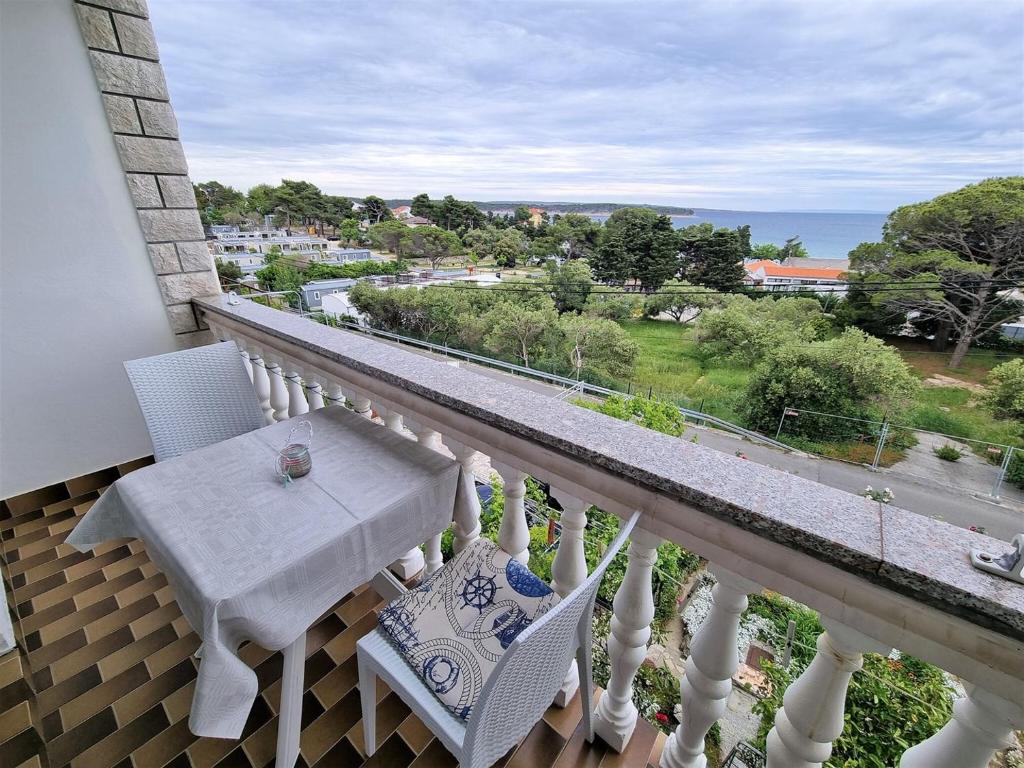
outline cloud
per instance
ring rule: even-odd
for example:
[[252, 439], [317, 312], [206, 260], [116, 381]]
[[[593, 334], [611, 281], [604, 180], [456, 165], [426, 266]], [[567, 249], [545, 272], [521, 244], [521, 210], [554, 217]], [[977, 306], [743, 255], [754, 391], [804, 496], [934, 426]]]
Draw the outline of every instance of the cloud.
[[242, 187], [283, 178], [307, 178], [331, 193], [409, 196], [421, 191], [478, 199], [511, 198], [643, 201], [754, 209], [848, 208], [885, 210], [989, 176], [1022, 173], [1024, 117], [1024, 5], [989, 1], [982, 9], [952, 2], [855, 3], [842, 7], [821, 3], [403, 3], [150, 0], [150, 7], [193, 178], [213, 178]]

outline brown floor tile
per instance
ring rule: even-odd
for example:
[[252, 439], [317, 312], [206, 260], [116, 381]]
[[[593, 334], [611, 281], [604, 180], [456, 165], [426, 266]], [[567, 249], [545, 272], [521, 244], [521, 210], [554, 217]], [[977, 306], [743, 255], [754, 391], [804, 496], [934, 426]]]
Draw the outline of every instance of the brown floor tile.
[[143, 581], [146, 577], [141, 568], [137, 568], [131, 571], [122, 574], [111, 580], [107, 581], [96, 587], [91, 588], [75, 595], [74, 602], [77, 610], [81, 610], [97, 602], [115, 594], [138, 582]]
[[656, 739], [660, 731], [643, 719], [639, 719], [630, 740], [621, 754], [610, 750], [600, 764], [602, 768], [631, 768], [629, 766], [644, 765], [649, 758]]
[[405, 719], [399, 727], [398, 731], [406, 742], [414, 752], [418, 754], [424, 750], [429, 743], [434, 737], [433, 733], [425, 726], [418, 716], [411, 713]]
[[92, 573], [86, 574], [73, 582], [60, 584], [31, 600], [27, 606], [24, 602], [18, 606], [19, 615], [24, 618], [69, 599], [73, 599], [76, 595], [99, 585], [105, 584], [106, 580], [103, 573], [98, 570]]
[[29, 666], [33, 669], [38, 670], [63, 657], [85, 646], [88, 641], [84, 630], [79, 629], [53, 642], [43, 645], [37, 650], [28, 655]]
[[336, 744], [315, 764], [315, 768], [356, 768], [363, 765], [364, 758], [344, 737]]
[[35, 730], [30, 728], [22, 731], [12, 739], [2, 744], [4, 765], [8, 762], [12, 765], [20, 766], [25, 764], [32, 765], [33, 758], [38, 756], [43, 747], [41, 739]]
[[382, 602], [380, 595], [373, 588], [368, 588], [344, 602], [337, 608], [336, 612], [344, 622], [346, 626], [350, 626], [373, 609], [378, 604]]
[[364, 768], [403, 768], [410, 765], [415, 756], [399, 735], [395, 733], [381, 745], [379, 749], [363, 764]]
[[125, 695], [149, 681], [149, 676], [143, 664], [138, 664], [60, 707], [59, 712], [63, 730], [70, 730], [102, 709], [113, 704]]
[[[171, 722], [189, 718], [195, 689], [195, 683], [197, 672], [194, 661], [184, 660], [179, 666], [174, 668], [179, 674], [191, 674], [193, 678], [162, 700]], [[190, 673], [184, 665], [186, 664], [192, 668]]]
[[[408, 706], [393, 692], [388, 692], [385, 696], [377, 705], [376, 732], [377, 746], [380, 746], [391, 737], [402, 723], [411, 713]], [[363, 740], [362, 725], [361, 721], [354, 725], [346, 735], [356, 749], [365, 754], [365, 745]]]
[[[73, 581], [85, 574], [97, 570], [101, 570], [107, 566], [131, 556], [133, 553], [130, 547], [123, 545], [98, 556], [91, 553], [76, 553], [88, 557], [87, 561], [67, 567], [66, 572], [69, 581]], [[30, 579], [34, 574], [30, 573]]]
[[110, 485], [118, 479], [120, 474], [115, 466], [66, 481], [66, 485], [68, 493], [72, 498], [80, 496], [90, 491], [94, 491]]
[[[193, 680], [196, 676], [195, 669], [189, 660], [184, 660], [167, 672], [142, 684], [119, 698], [112, 706], [119, 723], [123, 724], [129, 722], [170, 696]], [[173, 723], [176, 713], [169, 713], [168, 718]]]
[[26, 700], [0, 714], [0, 744], [9, 740], [26, 729], [33, 727], [29, 702]]
[[123, 476], [135, 470], [154, 463], [154, 458], [151, 456], [146, 456], [121, 464], [117, 465], [117, 469], [120, 475]]
[[196, 633], [190, 633], [155, 653], [146, 659], [146, 665], [152, 677], [156, 677], [185, 659], [189, 658], [200, 647], [200, 641]]
[[48, 668], [52, 679], [52, 685], [68, 679], [81, 671], [134, 642], [134, 637], [128, 627], [123, 627], [50, 664]]
[[30, 635], [30, 629], [26, 629], [26, 637], [30, 650], [34, 651], [40, 647], [79, 629], [83, 629], [90, 623], [112, 612], [118, 608], [115, 598], [111, 597], [92, 605], [80, 611], [72, 611], [46, 624]]
[[73, 600], [70, 598], [60, 603], [49, 607], [43, 610], [30, 615], [21, 617], [20, 621], [21, 627], [21, 631], [27, 635], [40, 629], [40, 628], [52, 623], [58, 619], [65, 617], [75, 612], [75, 606]]
[[66, 487], [62, 482], [53, 485], [6, 499], [5, 504], [11, 515], [15, 517], [23, 514], [63, 500], [69, 497]]
[[330, 642], [323, 647], [337, 664], [342, 662], [355, 652], [355, 645], [358, 639], [373, 629], [377, 623], [376, 616], [367, 613]]
[[12, 581], [12, 593], [8, 598], [8, 605], [18, 605], [59, 587], [67, 583], [68, 579], [66, 572], [58, 571], [30, 583], [21, 582], [22, 586], [15, 586]]
[[[161, 609], [153, 595], [147, 595], [136, 601], [125, 605], [86, 625], [83, 630], [90, 642], [94, 642], [119, 629], [127, 627], [131, 630], [134, 637], [140, 637], [149, 633], [139, 631], [136, 625], [138, 621], [157, 612]], [[160, 624], [151, 625], [150, 631]]]
[[357, 661], [355, 655], [352, 655], [326, 675], [323, 679], [313, 686], [314, 693], [324, 706], [328, 708], [332, 706], [357, 686], [358, 677]]
[[77, 756], [117, 730], [117, 724], [112, 711], [108, 708], [103, 710], [75, 728], [46, 743], [46, 750], [50, 763], [55, 766], [63, 766]]
[[359, 720], [361, 715], [359, 694], [357, 690], [352, 690], [302, 732], [300, 739], [300, 750], [307, 763], [315, 764]]
[[580, 694], [578, 690], [566, 706], [562, 708], [551, 706], [543, 717], [562, 737], [568, 739], [572, 737], [582, 717], [582, 710]]
[[436, 739], [430, 743], [428, 747], [421, 751], [411, 764], [410, 768], [455, 768], [458, 764], [455, 758], [440, 741]]
[[667, 735], [661, 732], [659, 732], [652, 747], [650, 755], [648, 759], [648, 764], [657, 765], [660, 763], [662, 753], [667, 739]]
[[133, 750], [141, 746], [151, 739], [155, 735], [170, 725], [161, 706], [155, 706], [130, 723], [122, 726], [89, 749], [79, 754], [71, 763], [72, 768], [93, 768], [97, 766], [113, 766], [130, 755]]
[[102, 682], [98, 668], [93, 665], [87, 668], [73, 677], [36, 694], [36, 701], [40, 716], [44, 717], [52, 712], [65, 703], [73, 699]]
[[16, 650], [12, 650], [0, 657], [0, 688], [23, 678], [24, 676], [23, 668], [20, 653]]
[[188, 730], [188, 723], [187, 718], [173, 723], [134, 751], [131, 756], [132, 763], [135, 768], [160, 768], [183, 753], [197, 738]]
[[534, 768], [538, 766], [550, 764], [565, 746], [566, 740], [553, 728], [542, 719], [531, 731], [516, 750], [512, 758], [507, 764], [508, 768]]
[[553, 764], [553, 768], [596, 768], [600, 765], [601, 761], [610, 750], [604, 742], [595, 737], [595, 741], [591, 744], [586, 742], [582, 722], [580, 722], [566, 745]]

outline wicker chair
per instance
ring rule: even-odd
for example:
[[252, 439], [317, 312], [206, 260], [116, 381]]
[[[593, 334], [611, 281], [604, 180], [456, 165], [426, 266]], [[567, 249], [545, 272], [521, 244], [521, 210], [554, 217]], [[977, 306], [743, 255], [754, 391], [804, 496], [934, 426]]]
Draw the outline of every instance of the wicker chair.
[[376, 677], [380, 676], [449, 750], [464, 768], [484, 768], [493, 764], [525, 737], [552, 703], [574, 656], [579, 664], [583, 722], [588, 741], [593, 741], [591, 644], [592, 640], [592, 616], [597, 591], [605, 570], [637, 523], [639, 512], [625, 523], [597, 566], [583, 583], [521, 632], [508, 646], [482, 689], [467, 721], [450, 712], [424, 683], [380, 627], [357, 641], [357, 655], [365, 746], [369, 757], [375, 751]]
[[228, 341], [187, 350], [129, 361], [124, 364], [152, 440], [155, 460], [161, 461], [265, 426], [265, 418], [234, 342]]

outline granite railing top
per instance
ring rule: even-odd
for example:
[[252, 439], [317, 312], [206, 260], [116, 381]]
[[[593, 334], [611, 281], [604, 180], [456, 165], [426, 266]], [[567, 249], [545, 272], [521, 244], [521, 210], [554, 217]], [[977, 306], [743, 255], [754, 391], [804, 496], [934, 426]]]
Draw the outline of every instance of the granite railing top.
[[882, 586], [1018, 640], [1024, 639], [1024, 586], [973, 569], [968, 558], [972, 546], [999, 553], [1010, 549], [1006, 543], [932, 519], [613, 418], [390, 345], [245, 300], [233, 306], [221, 295], [194, 300], [200, 310], [224, 317], [359, 372], [400, 387], [433, 402], [627, 480], [643, 488], [693, 506], [725, 522], [821, 560]]

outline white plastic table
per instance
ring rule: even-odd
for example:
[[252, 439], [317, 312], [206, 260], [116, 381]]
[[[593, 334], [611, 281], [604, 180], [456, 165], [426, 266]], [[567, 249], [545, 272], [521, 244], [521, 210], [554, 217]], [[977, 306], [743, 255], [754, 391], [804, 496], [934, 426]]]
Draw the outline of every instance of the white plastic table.
[[275, 459], [295, 422], [286, 421], [134, 471], [111, 486], [76, 526], [66, 542], [83, 551], [111, 538], [132, 537], [143, 539], [151, 559], [165, 572], [184, 615], [202, 639], [201, 660], [189, 721], [190, 730], [200, 736], [239, 739], [258, 689], [255, 672], [236, 656], [239, 645], [247, 640], [284, 654], [277, 765], [293, 766], [298, 756], [306, 629], [346, 594], [369, 580], [410, 549], [437, 534], [451, 523], [457, 505], [468, 504], [474, 492], [472, 479], [462, 476], [458, 463], [341, 407], [328, 407], [305, 415], [313, 425], [312, 472], [284, 486], [275, 469]]

